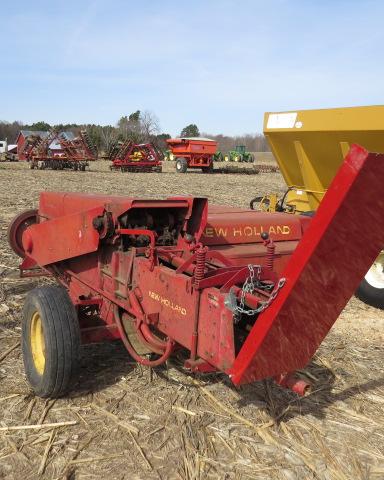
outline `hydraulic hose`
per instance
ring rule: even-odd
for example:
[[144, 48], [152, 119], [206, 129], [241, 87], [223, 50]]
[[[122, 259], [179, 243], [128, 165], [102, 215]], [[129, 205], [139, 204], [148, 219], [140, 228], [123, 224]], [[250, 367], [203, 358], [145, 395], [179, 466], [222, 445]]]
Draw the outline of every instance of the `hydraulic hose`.
[[166, 344], [164, 352], [160, 357], [155, 360], [150, 360], [141, 356], [142, 355], [138, 354], [130, 342], [123, 327], [119, 311], [117, 306], [115, 304], [114, 309], [114, 315], [117, 326], [122, 340], [124, 345], [131, 356], [134, 360], [141, 364], [145, 366], [153, 367], [158, 366], [165, 362], [170, 356], [173, 350], [174, 345], [174, 341], [169, 338]]

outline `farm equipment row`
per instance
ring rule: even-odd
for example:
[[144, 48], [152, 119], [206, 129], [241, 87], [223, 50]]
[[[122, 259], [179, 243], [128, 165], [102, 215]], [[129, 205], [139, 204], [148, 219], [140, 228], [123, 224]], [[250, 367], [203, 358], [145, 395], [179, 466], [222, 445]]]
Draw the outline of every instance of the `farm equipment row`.
[[50, 276], [57, 280], [59, 287], [44, 286], [31, 291], [25, 302], [22, 334], [23, 356], [28, 379], [36, 394], [45, 397], [57, 397], [67, 392], [78, 369], [79, 344], [120, 338], [131, 357], [141, 364], [154, 367], [163, 363], [175, 352], [183, 350], [186, 356], [185, 367], [193, 371], [220, 371], [226, 373], [236, 386], [271, 377], [279, 384], [304, 395], [310, 383], [297, 377], [296, 371], [307, 365], [384, 244], [384, 199], [382, 195], [382, 179], [384, 175], [384, 155], [373, 154], [358, 146], [352, 146], [313, 218], [285, 213], [268, 213], [228, 207], [209, 206], [206, 198], [182, 196], [158, 200], [146, 200], [128, 197], [52, 192], [41, 192], [38, 210], [27, 211], [15, 218], [9, 228], [9, 242], [14, 251], [22, 257], [20, 272], [23, 277]]
[[162, 166], [163, 154], [156, 146], [150, 143], [142, 144], [136, 144], [131, 140], [126, 140], [123, 142], [115, 142], [111, 147], [108, 153], [108, 159], [113, 162], [109, 169], [113, 170], [120, 170], [124, 172], [162, 172]]
[[[252, 165], [252, 168], [244, 169], [234, 165], [228, 165], [222, 168], [214, 168], [213, 163], [218, 154], [216, 141], [200, 138], [181, 138], [166, 140], [171, 148], [166, 155], [152, 143], [135, 144], [130, 138], [123, 141], [116, 141], [111, 144], [107, 153], [107, 159], [112, 162], [110, 166], [110, 170], [119, 170], [125, 172], [161, 172], [163, 158], [174, 158], [176, 163], [176, 172], [184, 173], [189, 169], [200, 169], [204, 173], [233, 173], [256, 174], [260, 172], [272, 172], [277, 171], [276, 167], [264, 165]], [[52, 169], [56, 170], [69, 169], [84, 171], [91, 161], [97, 159], [97, 150], [91, 141], [86, 131], [81, 131], [78, 137], [72, 140], [67, 138], [65, 134], [52, 131], [44, 138], [38, 134], [32, 134], [27, 137], [20, 152], [30, 164], [30, 169]], [[52, 149], [51, 145], [55, 142], [59, 147], [59, 151]], [[246, 158], [247, 152], [243, 152], [242, 157]], [[234, 160], [239, 162], [244, 160]]]
[[[94, 161], [97, 157], [97, 150], [91, 141], [86, 131], [81, 131], [77, 137], [72, 140], [68, 139], [64, 133], [60, 133], [52, 130], [44, 138], [37, 134], [28, 135], [23, 145], [20, 153], [25, 156], [30, 165], [30, 169], [51, 169], [56, 170], [71, 169], [84, 171], [89, 164], [89, 161]], [[59, 153], [56, 153], [52, 146], [55, 142], [59, 147]]]

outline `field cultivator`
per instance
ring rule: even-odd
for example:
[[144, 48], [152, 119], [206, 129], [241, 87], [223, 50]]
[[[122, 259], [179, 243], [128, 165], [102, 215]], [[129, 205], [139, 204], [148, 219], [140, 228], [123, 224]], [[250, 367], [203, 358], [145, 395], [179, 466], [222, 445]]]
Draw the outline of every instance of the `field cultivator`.
[[105, 340], [121, 339], [131, 357], [141, 364], [154, 367], [163, 363], [177, 350], [183, 349], [186, 356], [185, 367], [193, 371], [224, 371], [236, 386], [271, 377], [279, 384], [303, 395], [310, 383], [294, 373], [306, 366], [336, 320], [384, 243], [384, 198], [382, 194], [382, 179], [384, 175], [384, 155], [369, 153], [359, 146], [353, 146], [327, 192], [314, 218], [283, 213], [268, 213], [228, 207], [208, 207], [207, 199], [183, 196], [159, 200], [148, 200], [126, 197], [42, 191], [38, 210], [23, 212], [13, 220], [8, 231], [10, 245], [22, 259], [20, 270], [22, 277], [52, 276], [61, 286], [43, 286], [31, 291], [25, 301], [22, 334], [23, 355], [27, 376], [36, 394], [45, 397], [56, 397], [67, 393], [77, 369], [80, 344]]
[[[89, 161], [94, 161], [97, 157], [97, 149], [92, 143], [86, 131], [81, 131], [78, 137], [71, 140], [66, 137], [65, 134], [51, 130], [44, 139], [39, 135], [31, 135], [27, 137], [22, 149], [22, 151], [30, 165], [30, 169], [49, 169], [58, 170], [69, 169], [85, 171], [86, 167], [89, 166]], [[56, 144], [56, 149], [52, 148], [52, 144]]]
[[127, 140], [123, 142], [115, 143], [111, 148], [108, 154], [108, 158], [112, 161], [111, 170], [120, 170], [124, 172], [156, 172], [160, 173], [162, 170], [163, 153], [154, 145], [150, 143], [144, 144], [135, 144], [132, 140]]
[[261, 173], [275, 173], [279, 172], [279, 167], [276, 165], [258, 164], [254, 164], [254, 168], [258, 170], [260, 174]]
[[247, 167], [242, 166], [233, 164], [225, 164], [225, 166], [218, 167], [213, 170], [213, 173], [230, 174], [237, 174], [250, 175], [259, 174], [260, 170], [254, 165]]
[[200, 169], [204, 173], [213, 173], [213, 163], [217, 148], [217, 142], [210, 139], [197, 137], [183, 138], [175, 138], [166, 140], [170, 148], [172, 154], [176, 162], [176, 173], [185, 173], [189, 169]]

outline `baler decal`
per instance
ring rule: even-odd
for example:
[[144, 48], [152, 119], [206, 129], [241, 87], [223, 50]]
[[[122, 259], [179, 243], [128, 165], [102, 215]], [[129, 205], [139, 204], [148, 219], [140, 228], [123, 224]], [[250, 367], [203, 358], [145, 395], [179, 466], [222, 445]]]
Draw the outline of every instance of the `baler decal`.
[[150, 298], [158, 302], [162, 305], [180, 313], [181, 315], [186, 316], [187, 312], [186, 308], [174, 303], [173, 301], [155, 292], [149, 290], [148, 294]]
[[206, 227], [204, 231], [204, 237], [209, 238], [216, 238], [229, 236], [238, 237], [245, 236], [243, 237], [261, 236], [262, 233], [267, 231], [269, 234], [273, 234], [290, 235], [291, 229], [289, 225], [271, 225], [267, 228], [265, 228], [261, 225], [262, 226], [248, 225], [242, 226], [234, 226], [229, 230], [226, 226], [225, 228], [219, 227]]

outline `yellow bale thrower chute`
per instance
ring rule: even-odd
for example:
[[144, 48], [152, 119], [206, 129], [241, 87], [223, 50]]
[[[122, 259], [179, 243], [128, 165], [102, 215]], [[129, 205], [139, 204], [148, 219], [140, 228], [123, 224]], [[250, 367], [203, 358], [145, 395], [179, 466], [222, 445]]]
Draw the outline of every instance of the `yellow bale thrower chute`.
[[[352, 144], [358, 144], [370, 151], [384, 153], [384, 105], [374, 106], [282, 112], [267, 112], [264, 118], [264, 132], [288, 188], [284, 195], [280, 196], [274, 193], [264, 197], [256, 197], [251, 203], [251, 207], [269, 211], [285, 211], [291, 213], [313, 215]], [[367, 303], [376, 307], [384, 308], [384, 252], [382, 252], [363, 280], [357, 292], [357, 296]], [[383, 180], [383, 196], [384, 194], [384, 178]]]

